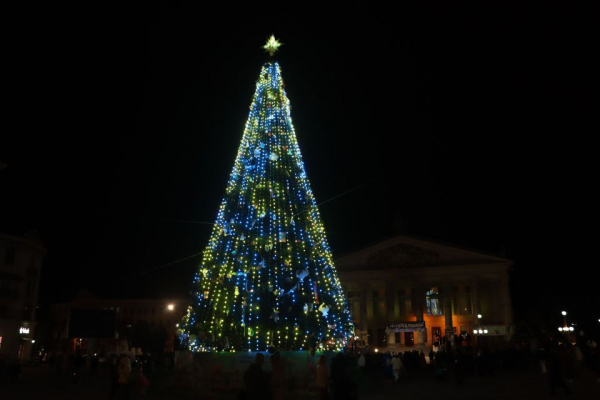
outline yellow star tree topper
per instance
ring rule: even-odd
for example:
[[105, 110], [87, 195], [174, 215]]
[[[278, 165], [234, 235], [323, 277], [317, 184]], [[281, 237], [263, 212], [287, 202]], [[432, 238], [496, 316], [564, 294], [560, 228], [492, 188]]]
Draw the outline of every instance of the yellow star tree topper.
[[263, 48], [268, 52], [270, 56], [273, 56], [276, 51], [277, 51], [279, 47], [283, 45], [283, 43], [281, 43], [276, 39], [274, 35], [272, 35], [268, 40]]

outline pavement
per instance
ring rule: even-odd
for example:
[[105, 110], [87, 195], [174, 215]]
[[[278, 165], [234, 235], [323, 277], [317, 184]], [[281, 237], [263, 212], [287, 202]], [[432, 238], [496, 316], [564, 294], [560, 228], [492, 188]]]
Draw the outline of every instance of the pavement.
[[[563, 396], [572, 399], [600, 399], [600, 383], [596, 382], [597, 376], [591, 371], [584, 369], [580, 378], [568, 384], [573, 393], [567, 396], [558, 388], [558, 395], [551, 395], [547, 377], [536, 368], [514, 372], [501, 371], [492, 376], [468, 376], [460, 386], [451, 376], [441, 381], [436, 381], [430, 371], [422, 371], [408, 374], [398, 383], [382, 380], [370, 381], [365, 384], [358, 396], [359, 400], [408, 399], [415, 400], [484, 400], [555, 399]], [[59, 400], [105, 400], [109, 397], [110, 383], [107, 371], [101, 368], [93, 373], [84, 370], [79, 381], [75, 383], [71, 376], [59, 375], [52, 371], [45, 365], [24, 366], [22, 375], [17, 383], [0, 383], [0, 400], [34, 400], [38, 399]], [[166, 399], [173, 400], [236, 399], [236, 393], [224, 391], [216, 391], [211, 393], [179, 389], [170, 384], [172, 377], [166, 372], [159, 372], [149, 375], [150, 385], [145, 398], [133, 389], [130, 393], [130, 399]], [[289, 395], [285, 399], [317, 399], [316, 392], [305, 392]]]

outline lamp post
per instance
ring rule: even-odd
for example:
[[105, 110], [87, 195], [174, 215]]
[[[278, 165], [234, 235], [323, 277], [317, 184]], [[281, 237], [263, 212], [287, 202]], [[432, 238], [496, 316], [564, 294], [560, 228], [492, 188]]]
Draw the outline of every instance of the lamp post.
[[477, 342], [479, 345], [479, 337], [488, 333], [488, 330], [486, 329], [482, 329], [481, 322], [482, 318], [482, 314], [478, 314], [477, 316], [478, 320], [478, 327], [476, 330], [475, 328], [473, 332], [477, 337], [478, 335]]
[[568, 334], [574, 332], [574, 328], [573, 326], [569, 327], [567, 323], [567, 313], [566, 311], [562, 311], [561, 313], [563, 317], [563, 325], [562, 327], [558, 327], [559, 332], [561, 332], [565, 334], [567, 339], [570, 341], [573, 339]]

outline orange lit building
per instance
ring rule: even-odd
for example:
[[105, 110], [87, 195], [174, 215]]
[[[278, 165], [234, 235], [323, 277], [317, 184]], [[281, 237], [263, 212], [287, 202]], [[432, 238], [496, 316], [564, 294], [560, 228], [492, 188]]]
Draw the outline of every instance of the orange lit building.
[[514, 329], [509, 284], [509, 274], [513, 261], [500, 257], [405, 236], [397, 236], [338, 258], [335, 263], [342, 284], [347, 292], [351, 313], [358, 329], [357, 336], [371, 348], [395, 350], [432, 348], [437, 338], [460, 336], [474, 344], [484, 340], [488, 343], [501, 343], [509, 340]]

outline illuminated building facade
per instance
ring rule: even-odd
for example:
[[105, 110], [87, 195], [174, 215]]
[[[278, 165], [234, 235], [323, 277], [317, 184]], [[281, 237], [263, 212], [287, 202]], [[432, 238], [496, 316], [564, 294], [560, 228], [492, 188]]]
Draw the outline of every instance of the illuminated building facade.
[[461, 339], [463, 345], [467, 340], [473, 345], [484, 340], [488, 343], [508, 341], [513, 328], [513, 321], [509, 283], [509, 272], [512, 267], [512, 261], [504, 258], [431, 242], [406, 236], [397, 236], [343, 256], [335, 261], [339, 276], [347, 294], [351, 311], [360, 339], [371, 348], [396, 350], [400, 349], [433, 347], [436, 341], [444, 342], [444, 338]]

